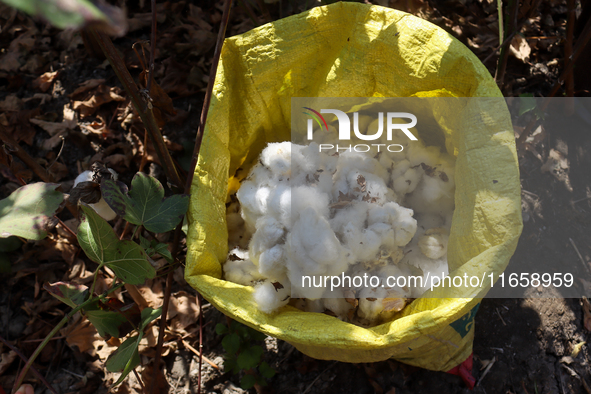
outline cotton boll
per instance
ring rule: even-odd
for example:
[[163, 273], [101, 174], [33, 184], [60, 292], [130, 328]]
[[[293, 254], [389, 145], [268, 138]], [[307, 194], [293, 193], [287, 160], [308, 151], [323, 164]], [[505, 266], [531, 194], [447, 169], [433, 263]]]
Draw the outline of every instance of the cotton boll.
[[347, 320], [349, 313], [355, 307], [350, 303], [348, 302], [345, 297], [342, 289], [336, 289], [332, 295], [334, 297], [328, 298], [324, 298], [323, 303], [324, 308], [332, 312], [341, 320]]
[[360, 229], [359, 226], [353, 223], [348, 223], [343, 230], [343, 238], [344, 244], [353, 254], [355, 261], [374, 261], [381, 245], [381, 237], [373, 231], [365, 229]]
[[265, 211], [264, 207], [259, 204], [260, 199], [257, 199], [258, 186], [254, 182], [248, 181], [244, 181], [237, 192], [237, 198], [239, 199], [241, 206], [241, 210], [242, 216], [248, 227], [254, 233], [256, 221], [259, 217], [263, 215]]
[[359, 305], [357, 313], [360, 319], [371, 325], [378, 322], [380, 313], [384, 312], [384, 307], [382, 303], [383, 298], [387, 297], [387, 291], [383, 288], [379, 287], [377, 288], [365, 288], [361, 290], [359, 297]]
[[416, 168], [409, 168], [404, 174], [394, 179], [393, 184], [394, 191], [398, 194], [406, 194], [411, 193], [415, 190], [421, 179], [423, 175], [422, 171]]
[[265, 148], [261, 154], [260, 160], [264, 166], [271, 170], [274, 174], [282, 176], [289, 177], [291, 173], [291, 166], [292, 146], [296, 146], [289, 142], [282, 142], [280, 143], [271, 143]]
[[265, 278], [258, 272], [257, 268], [248, 257], [248, 252], [237, 248], [230, 251], [228, 255], [228, 260], [223, 264], [224, 278], [229, 281], [246, 286], [250, 286], [254, 283]]
[[260, 274], [268, 278], [281, 278], [286, 276], [285, 254], [283, 245], [276, 245], [271, 248], [264, 250], [258, 257], [257, 265]]
[[277, 219], [285, 228], [289, 230], [292, 224], [292, 218], [291, 214], [292, 210], [292, 189], [290, 185], [286, 184], [280, 184], [272, 190], [268, 200], [268, 210], [267, 214], [271, 215]]
[[317, 216], [328, 216], [329, 210], [328, 206], [329, 204], [329, 196], [314, 187], [306, 186], [299, 186], [292, 189], [291, 198], [291, 209], [292, 215], [291, 219], [293, 223], [298, 220], [302, 212], [306, 210], [312, 210]]
[[426, 147], [421, 143], [413, 143], [409, 145], [408, 152], [408, 159], [411, 165], [411, 167], [423, 164], [432, 167], [436, 166], [438, 164], [440, 155], [440, 148], [433, 146]]
[[[108, 221], [115, 219], [117, 215], [110, 207], [102, 197], [98, 202], [93, 204], [89, 204], [90, 207], [94, 209], [96, 213], [104, 219]], [[83, 172], [78, 175], [74, 182], [74, 188], [78, 183], [85, 182], [89, 182], [93, 180], [93, 171], [88, 170]], [[117, 180], [116, 174], [113, 170], [109, 169], [111, 173], [115, 174], [114, 179]]]
[[283, 225], [272, 216], [264, 216], [258, 219], [256, 225], [257, 230], [251, 240], [249, 247], [250, 255], [254, 263], [257, 264], [260, 256], [264, 251], [269, 249], [279, 243], [284, 243], [285, 231]]
[[277, 282], [272, 282], [269, 279], [255, 286], [254, 298], [260, 310], [265, 313], [270, 314], [289, 303], [291, 291], [291, 286], [286, 282], [285, 284]]
[[446, 255], [447, 252], [448, 236], [447, 230], [443, 228], [432, 228], [427, 230], [424, 235], [420, 237], [418, 241], [418, 245], [422, 253], [427, 257], [431, 259], [438, 259]]
[[341, 273], [345, 271], [348, 265], [346, 258], [346, 251], [342, 246], [332, 230], [328, 221], [323, 217], [318, 215], [315, 210], [311, 208], [307, 208], [301, 214], [298, 221], [294, 225], [291, 232], [291, 236], [287, 238], [286, 246], [288, 266], [295, 266], [288, 271], [301, 272], [308, 275], [329, 275], [333, 272]]
[[322, 299], [307, 299], [306, 302], [305, 311], [309, 312], [318, 313], [323, 313], [325, 310], [324, 304], [324, 300]]

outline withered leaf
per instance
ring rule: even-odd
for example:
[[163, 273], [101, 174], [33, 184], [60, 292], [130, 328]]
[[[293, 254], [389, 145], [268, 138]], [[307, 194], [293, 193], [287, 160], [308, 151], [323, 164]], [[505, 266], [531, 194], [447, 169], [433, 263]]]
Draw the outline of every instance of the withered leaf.
[[440, 172], [439, 176], [442, 181], [447, 182], [449, 181], [449, 179], [446, 173], [444, 172]]
[[272, 282], [272, 284], [274, 287], [277, 293], [277, 291], [284, 288], [284, 286], [279, 282]]
[[425, 164], [426, 163], [422, 163], [420, 164], [422, 168], [427, 176], [433, 176], [433, 175], [435, 172], [436, 168]]
[[96, 182], [90, 181], [85, 182], [81, 182], [76, 185], [76, 187], [72, 188], [68, 199], [71, 203], [75, 204], [79, 201], [90, 204], [98, 203], [101, 198], [100, 184]]

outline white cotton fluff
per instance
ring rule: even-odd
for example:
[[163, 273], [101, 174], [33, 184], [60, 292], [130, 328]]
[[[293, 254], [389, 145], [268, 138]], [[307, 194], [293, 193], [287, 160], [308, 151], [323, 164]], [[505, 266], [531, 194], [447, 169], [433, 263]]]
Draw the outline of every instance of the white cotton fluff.
[[432, 228], [426, 231], [418, 240], [418, 245], [423, 255], [431, 259], [437, 259], [441, 258], [447, 254], [448, 232], [443, 228]]
[[[234, 243], [241, 239], [240, 232], [250, 238], [249, 253], [239, 258], [237, 253], [223, 265], [226, 279], [255, 287], [254, 299], [262, 312], [272, 313], [288, 303], [306, 311], [331, 314], [342, 320], [367, 325], [374, 325], [390, 319], [405, 306], [408, 298], [420, 296], [430, 284], [422, 287], [387, 285], [387, 277], [406, 279], [412, 275], [424, 277], [447, 275], [447, 244], [452, 215], [455, 184], [454, 171], [454, 158], [441, 153], [438, 147], [426, 147], [419, 141], [412, 141], [401, 131], [394, 130], [394, 141], [404, 146], [404, 153], [391, 154], [384, 150], [376, 154], [333, 150], [320, 152], [316, 143], [304, 146], [287, 143], [269, 144], [237, 193], [244, 225], [231, 236]], [[326, 298], [332, 282], [325, 282], [326, 276], [340, 276], [344, 274], [351, 277], [367, 274], [377, 276], [380, 282], [378, 288], [366, 288], [352, 284], [342, 284], [335, 291], [341, 295], [337, 298]], [[368, 118], [364, 117], [359, 125], [365, 134], [374, 134], [378, 123], [367, 126]], [[240, 226], [240, 219], [230, 205], [227, 212], [228, 224]], [[388, 144], [385, 130], [381, 139], [374, 142]], [[320, 143], [334, 143], [334, 135]], [[331, 124], [330, 132], [337, 134]]]
[[262, 151], [260, 158], [261, 163], [275, 174], [289, 177], [291, 173], [291, 160], [292, 146], [296, 146], [289, 142], [283, 142], [279, 143], [271, 143]]
[[288, 282], [284, 283], [274, 282], [267, 280], [256, 285], [254, 293], [254, 299], [260, 310], [266, 313], [273, 313], [278, 309], [288, 304], [290, 299], [291, 289]]
[[[117, 215], [110, 207], [102, 197], [98, 202], [93, 204], [89, 204], [90, 207], [94, 209], [96, 213], [104, 219], [108, 221], [115, 219]], [[78, 175], [74, 182], [74, 188], [79, 183], [84, 182], [88, 182], [93, 180], [93, 171], [88, 170], [83, 172]], [[116, 173], [110, 169], [109, 169], [114, 176], [115, 180], [117, 179]]]
[[227, 262], [223, 265], [224, 275], [226, 280], [246, 286], [252, 286], [254, 283], [264, 279], [264, 276], [259, 273], [256, 267], [248, 257], [248, 251], [246, 251], [236, 248], [229, 252]]

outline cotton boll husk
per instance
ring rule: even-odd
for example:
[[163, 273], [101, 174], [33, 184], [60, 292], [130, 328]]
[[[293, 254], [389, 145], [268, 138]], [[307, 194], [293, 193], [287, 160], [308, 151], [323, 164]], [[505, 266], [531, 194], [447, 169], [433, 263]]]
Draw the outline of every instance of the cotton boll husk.
[[284, 287], [280, 288], [277, 284], [274, 285], [269, 279], [255, 286], [254, 298], [260, 310], [265, 313], [270, 314], [289, 303], [291, 291], [291, 286], [287, 283], [280, 283]]
[[431, 259], [438, 259], [446, 255], [447, 252], [448, 236], [447, 230], [443, 228], [438, 227], [429, 229], [418, 239], [418, 245], [422, 253], [427, 257]]
[[[115, 219], [117, 215], [110, 207], [102, 197], [97, 203], [89, 204], [89, 205], [96, 213], [104, 219], [108, 221]], [[83, 172], [78, 175], [74, 182], [74, 187], [81, 182], [88, 182], [93, 180], [93, 171], [88, 170]], [[116, 174], [114, 174], [114, 179], [117, 180]], [[112, 173], [115, 173], [110, 169]]]

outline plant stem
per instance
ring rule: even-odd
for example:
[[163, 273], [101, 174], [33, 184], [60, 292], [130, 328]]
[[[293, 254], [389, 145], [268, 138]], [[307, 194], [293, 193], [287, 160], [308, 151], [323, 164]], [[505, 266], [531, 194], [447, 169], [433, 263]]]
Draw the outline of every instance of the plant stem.
[[78, 306], [68, 313], [52, 330], [39, 345], [33, 354], [29, 359], [21, 372], [15, 381], [13, 388], [13, 393], [15, 393], [22, 383], [28, 371], [31, 367], [38, 356], [44, 348], [68, 320], [85, 307], [94, 302], [104, 299], [107, 295], [116, 290], [125, 284], [121, 283], [99, 296], [91, 298]]
[[144, 125], [150, 137], [161, 163], [170, 182], [179, 189], [182, 189], [183, 183], [166, 146], [162, 135], [159, 128], [156, 123], [152, 110], [146, 108], [145, 103], [135, 82], [126, 67], [117, 50], [108, 36], [93, 29], [91, 29], [92, 34], [94, 35], [130, 98]]
[[[44, 376], [39, 373], [34, 367], [31, 367], [30, 369], [40, 381], [44, 383], [45, 385], [52, 393], [57, 394], [57, 392], [47, 381]], [[20, 351], [1, 336], [0, 337], [0, 341], [2, 342], [13, 351], [26, 363], [27, 360], [25, 356]]]
[[[232, 0], [225, 0], [223, 14], [217, 38], [207, 89], [201, 114], [199, 126], [197, 131], [192, 160], [184, 187], [184, 194], [190, 194], [191, 187], [194, 174], [198, 159], [209, 108], [220, 57], [226, 30], [228, 23]], [[159, 368], [166, 325], [168, 306], [170, 298], [172, 285], [174, 268], [169, 271], [167, 276], [165, 293], [163, 301], [162, 313], [160, 319], [158, 342], [157, 342], [155, 363], [154, 368]], [[173, 245], [171, 253], [174, 262], [178, 253], [183, 221], [181, 221], [175, 230]], [[152, 379], [149, 392], [150, 394], [154, 393], [157, 374], [155, 373]], [[201, 381], [199, 378], [198, 383], [198, 394], [201, 394]], [[201, 370], [202, 358], [202, 349], [200, 349], [200, 357], [199, 366]]]

